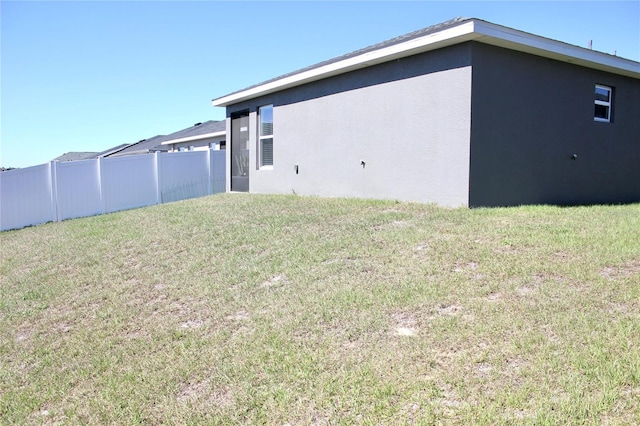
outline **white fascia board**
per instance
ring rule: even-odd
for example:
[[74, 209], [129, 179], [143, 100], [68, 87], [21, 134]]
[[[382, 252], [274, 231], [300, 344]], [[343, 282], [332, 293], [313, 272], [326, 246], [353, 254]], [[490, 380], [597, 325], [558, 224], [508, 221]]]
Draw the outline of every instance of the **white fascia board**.
[[169, 145], [179, 143], [189, 142], [199, 140], [216, 137], [222, 136], [226, 136], [226, 131], [218, 131], [220, 132], [215, 132], [204, 134], [193, 136], [181, 138], [171, 140], [162, 142], [161, 145]]
[[484, 43], [519, 51], [590, 68], [601, 70], [634, 78], [640, 78], [640, 63], [627, 59], [592, 50], [531, 34], [483, 21], [474, 21], [474, 31], [478, 36], [477, 41]]
[[299, 73], [242, 91], [212, 100], [212, 106], [225, 106], [292, 87], [385, 62], [396, 59], [436, 49], [474, 39], [473, 28], [473, 20], [457, 26], [384, 48], [364, 53], [357, 56]]
[[459, 25], [391, 46], [369, 52], [350, 58], [289, 76], [212, 100], [212, 105], [223, 107], [282, 90], [362, 68], [472, 40], [574, 64], [640, 79], [640, 63], [630, 60], [587, 49], [483, 21], [473, 19]]

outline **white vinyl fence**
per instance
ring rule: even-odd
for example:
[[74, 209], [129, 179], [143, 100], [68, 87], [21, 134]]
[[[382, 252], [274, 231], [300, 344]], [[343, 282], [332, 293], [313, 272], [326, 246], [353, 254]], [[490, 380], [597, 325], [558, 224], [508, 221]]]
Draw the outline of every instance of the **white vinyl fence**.
[[0, 231], [19, 228], [48, 222], [95, 215], [225, 192], [226, 163], [224, 151], [209, 150], [187, 152], [144, 154], [131, 156], [64, 162], [54, 162], [27, 168], [0, 172]]

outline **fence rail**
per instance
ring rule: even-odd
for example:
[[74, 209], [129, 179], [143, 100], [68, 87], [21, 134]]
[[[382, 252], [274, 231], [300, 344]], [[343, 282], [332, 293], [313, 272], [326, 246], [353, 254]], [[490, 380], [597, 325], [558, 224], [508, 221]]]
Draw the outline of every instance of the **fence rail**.
[[0, 173], [0, 232], [48, 222], [95, 215], [225, 192], [226, 164], [224, 151], [209, 150], [188, 152], [144, 154], [123, 157], [65, 162], [52, 162], [37, 166], [7, 171]]

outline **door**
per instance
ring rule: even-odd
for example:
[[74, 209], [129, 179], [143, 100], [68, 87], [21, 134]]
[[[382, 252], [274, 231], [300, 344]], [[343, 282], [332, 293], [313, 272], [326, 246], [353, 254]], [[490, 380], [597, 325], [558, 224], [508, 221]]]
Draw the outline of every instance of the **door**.
[[249, 192], [249, 116], [247, 111], [236, 116], [232, 116], [231, 123], [231, 191]]

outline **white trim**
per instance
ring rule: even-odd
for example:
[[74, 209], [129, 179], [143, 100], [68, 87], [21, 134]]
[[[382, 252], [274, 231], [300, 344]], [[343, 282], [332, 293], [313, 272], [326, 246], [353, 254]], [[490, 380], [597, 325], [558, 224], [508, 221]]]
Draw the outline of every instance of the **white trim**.
[[168, 145], [178, 143], [188, 142], [198, 140], [210, 138], [214, 137], [225, 136], [227, 131], [219, 131], [210, 133], [187, 137], [176, 139], [171, 140], [162, 142], [161, 145]]
[[370, 66], [472, 40], [537, 55], [578, 65], [636, 78], [640, 78], [640, 63], [633, 61], [527, 33], [476, 19], [472, 19], [458, 25], [401, 43], [376, 50], [282, 78], [212, 100], [212, 105], [223, 107], [271, 93]]

